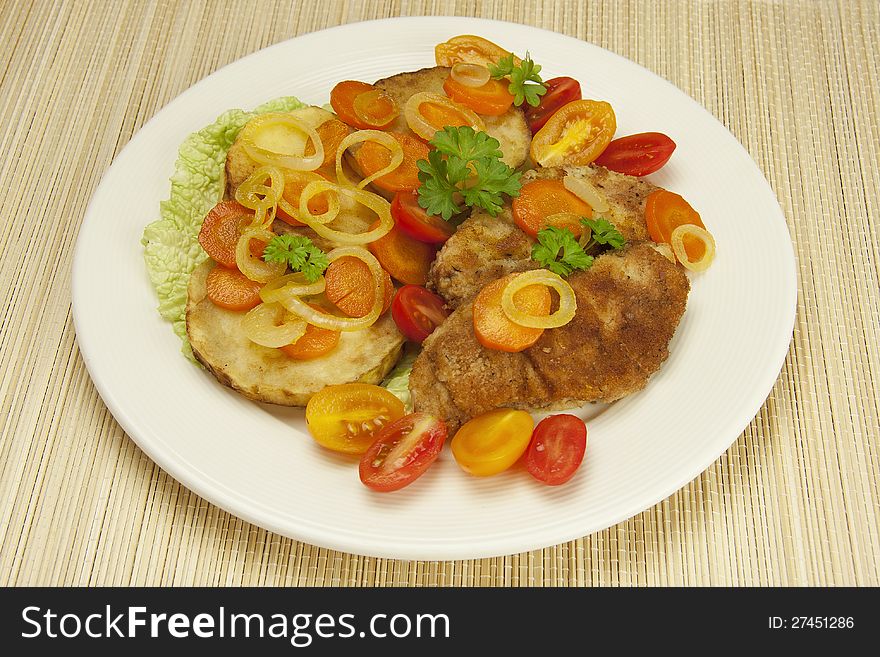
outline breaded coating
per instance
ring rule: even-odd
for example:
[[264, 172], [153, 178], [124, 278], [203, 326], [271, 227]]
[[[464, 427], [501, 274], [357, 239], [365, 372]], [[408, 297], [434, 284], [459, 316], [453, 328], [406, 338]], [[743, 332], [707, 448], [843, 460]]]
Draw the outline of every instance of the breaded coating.
[[[533, 240], [513, 223], [510, 207], [506, 207], [495, 218], [481, 211], [474, 212], [470, 218], [464, 221], [453, 236], [446, 242], [433, 263], [429, 275], [428, 286], [442, 296], [450, 307], [455, 308], [488, 283], [506, 274], [536, 268], [538, 264], [530, 259]], [[528, 171], [522, 177], [523, 184], [536, 179], [560, 179], [567, 175], [577, 176], [590, 182], [604, 195], [611, 209], [602, 215], [615, 225], [628, 242], [649, 239], [644, 217], [646, 197], [658, 187], [644, 180], [616, 173], [599, 166], [542, 168]]]
[[670, 262], [648, 242], [637, 242], [619, 251], [600, 255], [589, 270], [571, 275], [567, 280], [575, 291], [578, 308], [575, 318], [563, 327], [546, 330], [535, 345], [518, 354], [486, 349], [476, 339], [473, 328], [473, 300], [466, 301], [425, 341], [423, 350], [415, 362], [409, 384], [416, 411], [431, 413], [445, 420], [451, 432], [471, 418], [498, 407], [531, 409], [576, 407], [590, 401], [610, 402], [642, 389], [668, 356], [668, 345], [685, 310], [690, 285], [682, 268]]
[[[433, 67], [412, 72], [402, 73], [377, 81], [374, 85], [384, 90], [393, 97], [400, 110], [400, 116], [385, 130], [402, 131], [409, 131], [404, 114], [406, 103], [413, 94], [421, 92], [429, 92], [444, 95], [443, 85], [450, 71], [447, 67]], [[481, 116], [486, 126], [486, 132], [499, 141], [504, 162], [513, 168], [519, 167], [526, 161], [532, 136], [522, 110], [516, 107], [512, 107], [501, 116]]]

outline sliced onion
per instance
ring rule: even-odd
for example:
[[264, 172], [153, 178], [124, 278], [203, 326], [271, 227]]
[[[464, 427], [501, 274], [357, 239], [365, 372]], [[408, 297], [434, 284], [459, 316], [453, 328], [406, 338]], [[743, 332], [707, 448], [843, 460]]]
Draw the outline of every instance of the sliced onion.
[[436, 126], [427, 121], [421, 112], [421, 106], [426, 103], [439, 105], [453, 110], [462, 116], [464, 122], [476, 131], [485, 131], [485, 125], [482, 119], [471, 110], [455, 102], [443, 95], [430, 92], [419, 92], [410, 97], [404, 109], [404, 115], [410, 129], [425, 140], [433, 139], [435, 133], [446, 126]]
[[240, 204], [255, 211], [254, 218], [250, 227], [268, 229], [274, 219], [278, 203], [282, 199], [285, 183], [284, 174], [275, 166], [260, 166], [236, 189], [235, 198]]
[[384, 302], [384, 272], [378, 261], [370, 252], [363, 247], [338, 247], [328, 253], [328, 258], [331, 263], [343, 257], [350, 256], [362, 260], [368, 267], [373, 277], [374, 294], [373, 299], [373, 306], [368, 314], [359, 318], [340, 317], [325, 313], [311, 306], [295, 295], [282, 300], [283, 305], [288, 311], [297, 315], [309, 323], [320, 328], [339, 331], [352, 331], [364, 329], [372, 325], [379, 318]]
[[268, 242], [276, 235], [263, 228], [247, 228], [243, 232], [236, 245], [236, 263], [239, 269], [248, 279], [262, 283], [266, 283], [284, 274], [286, 267], [286, 263], [269, 263], [260, 258], [255, 258], [250, 251], [250, 241], [256, 239]]
[[[322, 141], [315, 128], [292, 114], [268, 113], [256, 117], [247, 123], [240, 134], [240, 140], [246, 153], [257, 163], [273, 165], [288, 169], [302, 171], [311, 171], [320, 167], [324, 159], [324, 149]], [[297, 144], [291, 151], [280, 150], [281, 146], [270, 148], [265, 145], [258, 145], [259, 140], [272, 141], [269, 136], [272, 130], [292, 129], [306, 136], [301, 146]], [[311, 140], [316, 153], [306, 156], [304, 154], [306, 141]]]
[[[382, 127], [386, 126], [396, 119], [399, 115], [399, 110], [394, 99], [381, 89], [375, 89], [358, 94], [353, 101], [353, 109], [356, 115], [363, 123], [377, 127]], [[371, 105], [381, 99], [390, 104], [392, 109], [385, 117], [377, 117], [368, 111]]]
[[250, 310], [242, 319], [242, 327], [247, 338], [253, 342], [262, 346], [272, 348], [282, 347], [296, 342], [306, 331], [308, 323], [297, 317], [290, 317], [283, 306], [277, 303], [263, 303]]
[[450, 76], [457, 82], [465, 86], [473, 88], [478, 88], [483, 86], [489, 82], [491, 75], [489, 69], [485, 66], [479, 64], [464, 62], [459, 62], [452, 66]]
[[[307, 225], [319, 235], [336, 243], [348, 245], [360, 245], [375, 241], [388, 233], [395, 224], [390, 211], [390, 203], [385, 199], [375, 194], [362, 189], [343, 186], [327, 181], [314, 181], [305, 187], [300, 197], [299, 220]], [[338, 231], [327, 226], [328, 222], [321, 219], [328, 213], [318, 216], [312, 215], [308, 207], [308, 203], [311, 198], [326, 191], [330, 191], [347, 196], [372, 210], [378, 215], [379, 225], [375, 228], [366, 232], [354, 234]]]
[[[700, 272], [705, 271], [711, 264], [715, 258], [716, 247], [714, 239], [710, 233], [701, 227], [691, 224], [682, 224], [672, 231], [670, 239], [671, 248], [676, 257], [683, 266], [691, 271]], [[691, 261], [685, 247], [684, 240], [687, 235], [703, 243], [704, 247], [704, 253], [698, 261]]]
[[361, 130], [353, 133], [344, 138], [340, 143], [336, 153], [336, 174], [339, 184], [351, 187], [355, 186], [346, 176], [342, 164], [343, 155], [348, 148], [355, 144], [370, 141], [376, 142], [391, 152], [391, 160], [387, 166], [377, 171], [357, 184], [357, 188], [361, 189], [374, 180], [395, 170], [405, 160], [402, 146], [394, 137], [387, 133], [376, 130]]
[[[574, 318], [577, 307], [576, 298], [573, 290], [569, 284], [558, 275], [545, 269], [539, 269], [520, 274], [511, 280], [504, 289], [501, 302], [503, 311], [512, 322], [524, 327], [544, 329], [560, 327], [568, 323]], [[520, 290], [531, 285], [544, 285], [557, 291], [560, 298], [560, 306], [556, 312], [548, 316], [542, 316], [530, 315], [519, 310], [514, 303], [514, 295]]]
[[590, 183], [583, 179], [570, 175], [566, 175], [563, 179], [563, 184], [566, 189], [577, 196], [591, 207], [594, 212], [601, 213], [607, 213], [610, 209], [609, 205], [602, 194]]
[[297, 272], [291, 274], [283, 275], [268, 282], [260, 289], [260, 296], [265, 303], [279, 302], [291, 296], [311, 296], [323, 293], [326, 287], [325, 280], [323, 276], [313, 283], [309, 282], [303, 273]]
[[663, 243], [650, 244], [654, 249], [672, 263], [676, 262], [675, 256], [669, 244]]
[[[327, 212], [313, 216], [313, 220], [322, 223], [328, 223], [334, 219], [338, 214], [340, 207], [339, 199], [336, 194], [329, 195]], [[294, 172], [290, 171], [285, 174], [285, 181], [298, 178], [305, 180], [307, 185], [309, 182], [327, 180], [317, 173], [304, 171]], [[278, 201], [278, 207], [282, 209], [288, 215], [301, 222], [299, 214], [299, 206], [294, 206], [290, 203], [282, 196]], [[289, 183], [285, 182], [285, 186]]]

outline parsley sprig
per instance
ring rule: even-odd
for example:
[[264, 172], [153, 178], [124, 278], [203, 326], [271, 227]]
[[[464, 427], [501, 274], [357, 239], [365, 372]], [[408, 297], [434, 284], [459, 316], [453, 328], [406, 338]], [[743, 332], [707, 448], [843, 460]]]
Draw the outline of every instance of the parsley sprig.
[[590, 239], [583, 245], [569, 229], [551, 226], [537, 232], [537, 242], [532, 249], [532, 259], [551, 271], [562, 276], [567, 276], [576, 270], [585, 270], [592, 266], [594, 258], [586, 252], [595, 245], [605, 245], [615, 249], [620, 249], [626, 244], [622, 235], [611, 222], [601, 218], [592, 219], [582, 218], [580, 223], [590, 231]]
[[326, 253], [315, 245], [309, 238], [302, 236], [285, 234], [273, 237], [267, 244], [263, 253], [263, 259], [267, 262], [285, 263], [295, 272], [302, 272], [309, 282], [315, 282], [330, 264]]
[[567, 276], [576, 270], [585, 270], [593, 264], [594, 257], [586, 254], [570, 229], [550, 226], [537, 232], [537, 243], [532, 246], [532, 258], [545, 268], [561, 276]]
[[447, 127], [436, 133], [430, 143], [435, 148], [429, 152], [427, 161], [423, 159], [416, 162], [420, 172], [419, 205], [432, 215], [440, 215], [446, 220], [463, 211], [459, 199], [467, 206], [480, 207], [495, 217], [501, 209], [503, 201], [502, 194], [518, 196], [521, 185], [519, 179], [520, 175], [501, 161], [502, 154], [499, 142], [484, 132], [479, 132], [468, 126]]
[[544, 95], [547, 90], [539, 73], [542, 67], [534, 62], [527, 51], [525, 59], [521, 60], [519, 65], [515, 65], [513, 53], [499, 60], [497, 64], [489, 66], [490, 73], [494, 79], [499, 79], [509, 76], [510, 82], [508, 89], [510, 93], [514, 95], [514, 105], [520, 106], [525, 102], [534, 107], [540, 105], [540, 96]]
[[625, 240], [623, 236], [616, 228], [613, 224], [605, 219], [596, 217], [598, 218], [592, 220], [587, 218], [581, 218], [581, 224], [590, 230], [590, 240], [584, 246], [585, 251], [597, 245], [607, 245], [614, 249], [621, 249], [625, 244]]

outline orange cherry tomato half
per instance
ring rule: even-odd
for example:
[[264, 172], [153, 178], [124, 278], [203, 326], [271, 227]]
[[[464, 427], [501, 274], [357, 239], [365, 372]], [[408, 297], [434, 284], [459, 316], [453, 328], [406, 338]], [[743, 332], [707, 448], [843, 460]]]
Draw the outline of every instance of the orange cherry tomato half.
[[456, 461], [466, 472], [478, 476], [489, 476], [502, 472], [514, 464], [528, 448], [534, 425], [531, 415], [525, 411], [505, 408], [501, 408], [483, 414], [467, 422], [460, 428], [451, 441], [451, 448]]
[[222, 201], [213, 207], [204, 218], [198, 237], [198, 241], [207, 254], [217, 263], [231, 269], [237, 269], [235, 253], [237, 244], [241, 234], [240, 226], [244, 223], [250, 221], [254, 213], [235, 201]]
[[244, 311], [252, 309], [261, 303], [260, 291], [263, 285], [249, 279], [237, 269], [232, 269], [217, 265], [209, 273], [206, 280], [206, 292], [210, 301], [220, 307], [235, 311]]
[[595, 163], [622, 174], [639, 177], [654, 173], [667, 163], [676, 147], [675, 142], [663, 133], [653, 132], [647, 132], [627, 136], [611, 141], [603, 153], [596, 159]]
[[[664, 189], [658, 189], [650, 194], [646, 200], [646, 222], [649, 234], [654, 242], [671, 244], [671, 235], [675, 228], [684, 224], [692, 224], [705, 229], [700, 216], [684, 198], [679, 195]], [[691, 261], [699, 261], [703, 257], [705, 250], [705, 244], [687, 235], [684, 240], [685, 251]]]
[[545, 167], [567, 165], [587, 165], [593, 162], [605, 149], [611, 141], [616, 130], [616, 119], [612, 106], [605, 101], [585, 100], [578, 100], [569, 103], [558, 109], [534, 136], [530, 148], [530, 154], [533, 161]]
[[325, 387], [311, 398], [306, 407], [306, 422], [313, 437], [319, 444], [332, 450], [345, 453], [362, 454], [369, 448], [382, 428], [402, 417], [404, 413], [404, 404], [386, 389], [375, 385], [351, 383]]
[[449, 313], [442, 298], [422, 287], [414, 285], [406, 285], [399, 289], [391, 305], [392, 317], [400, 330], [408, 339], [418, 343], [422, 342], [448, 317]]
[[544, 419], [536, 426], [525, 460], [526, 468], [536, 479], [548, 485], [560, 485], [570, 480], [582, 463], [586, 447], [587, 433], [586, 425], [580, 418], [569, 414], [557, 414]]
[[[581, 217], [592, 218], [592, 207], [566, 188], [561, 180], [539, 179], [527, 183], [521, 188], [519, 196], [513, 199], [512, 204], [513, 215], [516, 225], [531, 236], [536, 238], [539, 231], [551, 225], [570, 230], [577, 239], [582, 233]], [[554, 215], [574, 215], [566, 221], [549, 220]]]
[[[487, 67], [491, 64], [495, 64], [501, 59], [510, 55], [511, 53], [494, 43], [481, 37], [472, 35], [459, 35], [435, 46], [435, 59], [438, 66], [451, 67], [460, 62], [479, 64]], [[514, 64], [519, 65], [521, 61], [514, 56]]]
[[444, 421], [424, 413], [411, 413], [386, 426], [376, 437], [375, 441], [361, 458], [359, 469], [360, 480], [370, 489], [381, 492], [388, 492], [398, 490], [412, 483], [422, 475], [437, 458], [441, 451], [447, 436], [447, 429]]
[[555, 112], [563, 106], [573, 101], [581, 99], [581, 88], [578, 81], [570, 77], [558, 77], [546, 81], [543, 83], [547, 90], [541, 98], [538, 106], [533, 107], [526, 104], [523, 109], [532, 134], [537, 133], [546, 123]]
[[508, 90], [509, 82], [491, 79], [480, 87], [470, 87], [460, 83], [449, 76], [444, 83], [443, 88], [447, 96], [454, 101], [463, 105], [479, 114], [491, 116], [500, 116], [509, 110], [514, 101], [514, 97]]
[[[476, 338], [485, 348], [508, 352], [520, 352], [533, 345], [543, 334], [544, 329], [525, 327], [515, 323], [508, 318], [502, 307], [502, 298], [504, 290], [509, 282], [519, 274], [513, 273], [486, 285], [476, 296], [473, 306], [473, 325]], [[548, 315], [551, 308], [552, 298], [548, 288], [542, 285], [530, 285], [516, 292], [513, 298], [515, 306], [522, 311], [532, 315]]]
[[391, 213], [398, 228], [409, 237], [425, 243], [437, 244], [445, 242], [454, 232], [455, 226], [436, 215], [430, 215], [418, 204], [418, 194], [409, 192], [398, 192], [394, 197], [391, 204]]

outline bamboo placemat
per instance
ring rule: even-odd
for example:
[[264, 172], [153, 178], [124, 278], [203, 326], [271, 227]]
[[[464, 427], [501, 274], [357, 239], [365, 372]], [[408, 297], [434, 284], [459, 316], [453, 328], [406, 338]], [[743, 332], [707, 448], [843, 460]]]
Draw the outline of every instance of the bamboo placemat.
[[[247, 2], [243, 1], [15, 2], [0, 2], [0, 291], [4, 296], [0, 348], [0, 584], [392, 585], [880, 585], [880, 348], [880, 237], [877, 219], [880, 188], [880, 11], [876, 2], [524, 1]], [[681, 87], [726, 124], [752, 155], [778, 195], [794, 242], [799, 268], [799, 300], [793, 342], [779, 380], [757, 417], [725, 455], [695, 481], [655, 507], [613, 528], [566, 544], [502, 558], [451, 562], [404, 562], [347, 555], [282, 538], [221, 511], [177, 483], [147, 458], [116, 424], [95, 391], [75, 343], [70, 304], [71, 253], [88, 200], [114, 157], [140, 126], [175, 96], [218, 67], [274, 42], [338, 24], [392, 15], [471, 15], [532, 24], [588, 40], [642, 64]]]

